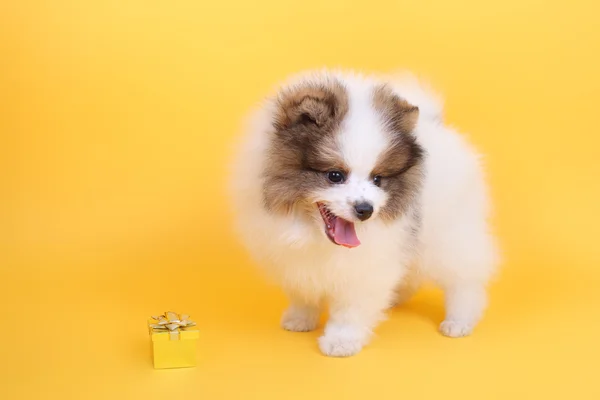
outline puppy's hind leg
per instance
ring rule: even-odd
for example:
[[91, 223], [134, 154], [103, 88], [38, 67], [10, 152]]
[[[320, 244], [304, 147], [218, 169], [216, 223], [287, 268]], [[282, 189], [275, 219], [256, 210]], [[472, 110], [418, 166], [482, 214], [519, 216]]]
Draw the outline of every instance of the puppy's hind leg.
[[487, 303], [487, 297], [486, 290], [483, 284], [474, 282], [456, 282], [444, 288], [446, 312], [445, 320], [440, 324], [440, 332], [444, 335], [450, 337], [461, 337], [470, 335], [481, 318]]
[[445, 320], [440, 324], [440, 332], [449, 337], [461, 337], [470, 335], [482, 317], [487, 305], [487, 285], [496, 266], [497, 260], [496, 249], [491, 237], [486, 234], [472, 235], [464, 235], [462, 239], [458, 239], [453, 242], [452, 252], [446, 252], [445, 257], [434, 269], [434, 280], [438, 282], [444, 291], [446, 312]]
[[317, 327], [322, 310], [320, 300], [314, 299], [309, 300], [298, 294], [288, 290], [287, 294], [291, 304], [283, 314], [281, 321], [282, 328], [288, 331], [299, 332], [307, 332], [315, 330]]

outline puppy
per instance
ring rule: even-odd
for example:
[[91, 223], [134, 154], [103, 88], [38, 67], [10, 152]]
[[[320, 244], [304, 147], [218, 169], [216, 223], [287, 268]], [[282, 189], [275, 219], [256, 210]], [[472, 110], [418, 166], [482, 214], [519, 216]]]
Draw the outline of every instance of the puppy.
[[480, 319], [486, 305], [486, 286], [498, 263], [498, 250], [487, 223], [489, 200], [479, 155], [456, 131], [443, 123], [441, 104], [437, 96], [409, 75], [385, 77], [367, 76], [351, 72], [326, 70], [305, 73], [290, 79], [252, 113], [234, 158], [231, 185], [235, 224], [241, 240], [251, 255], [283, 288], [289, 299], [289, 305], [281, 320], [283, 329], [299, 332], [315, 330], [324, 307], [329, 309], [329, 319], [318, 342], [323, 354], [336, 357], [353, 356], [365, 346], [388, 308], [409, 298], [425, 279], [440, 285], [445, 294], [446, 316], [440, 327], [441, 334], [451, 337], [469, 336]]

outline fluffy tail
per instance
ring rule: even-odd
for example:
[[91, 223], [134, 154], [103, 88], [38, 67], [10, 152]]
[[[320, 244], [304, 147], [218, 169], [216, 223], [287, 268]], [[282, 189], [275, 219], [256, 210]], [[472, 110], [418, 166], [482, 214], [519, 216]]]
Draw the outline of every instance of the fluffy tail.
[[417, 77], [409, 72], [402, 71], [391, 74], [389, 79], [399, 95], [412, 104], [418, 106], [422, 117], [433, 120], [443, 120], [443, 100], [439, 94], [435, 92], [432, 88]]

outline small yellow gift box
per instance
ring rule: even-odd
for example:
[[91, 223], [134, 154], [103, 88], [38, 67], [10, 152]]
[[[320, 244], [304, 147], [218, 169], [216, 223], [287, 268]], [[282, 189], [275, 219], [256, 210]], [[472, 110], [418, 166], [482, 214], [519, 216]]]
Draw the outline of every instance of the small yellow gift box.
[[173, 368], [192, 367], [196, 365], [196, 357], [197, 341], [199, 337], [199, 332], [195, 322], [189, 319], [189, 315], [167, 312], [162, 315], [154, 316], [148, 322], [149, 333], [152, 341], [153, 361], [155, 369]]

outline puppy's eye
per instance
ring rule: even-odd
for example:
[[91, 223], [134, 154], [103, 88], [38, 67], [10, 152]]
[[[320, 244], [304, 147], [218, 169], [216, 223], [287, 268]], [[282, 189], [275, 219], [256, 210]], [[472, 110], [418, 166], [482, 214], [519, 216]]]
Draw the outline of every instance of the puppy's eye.
[[377, 175], [373, 177], [373, 182], [375, 186], [380, 187], [382, 179], [383, 178], [379, 175]]
[[327, 177], [330, 182], [333, 183], [337, 184], [342, 183], [345, 181], [345, 177], [343, 173], [341, 171], [337, 171], [333, 170], [335, 171], [330, 171], [327, 173]]

